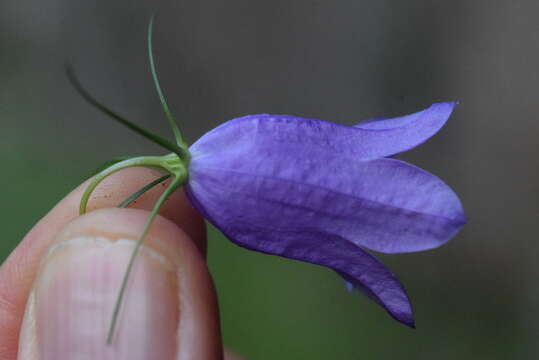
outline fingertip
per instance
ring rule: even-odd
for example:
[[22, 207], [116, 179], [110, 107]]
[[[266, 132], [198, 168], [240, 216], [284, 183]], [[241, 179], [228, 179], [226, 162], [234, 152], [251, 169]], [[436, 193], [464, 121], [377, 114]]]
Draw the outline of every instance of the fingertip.
[[[109, 356], [116, 358], [144, 359], [145, 354], [158, 352], [167, 358], [172, 354], [178, 359], [191, 359], [190, 354], [197, 354], [196, 359], [218, 359], [222, 357], [218, 311], [215, 290], [203, 257], [187, 234], [175, 224], [162, 216], [157, 216], [148, 233], [135, 263], [111, 348], [105, 345], [106, 332], [110, 323], [111, 313], [128, 260], [147, 220], [149, 212], [138, 209], [100, 209], [81, 216], [71, 222], [58, 234], [44, 260], [32, 293], [35, 297], [34, 314], [27, 312], [26, 317], [34, 321], [25, 321], [21, 339], [35, 339], [40, 354], [49, 354], [48, 358], [63, 359], [83, 350], [103, 358]], [[35, 336], [27, 335], [34, 330]]]
[[[44, 255], [54, 241], [60, 231], [69, 223], [79, 216], [78, 210], [81, 197], [88, 182], [84, 182], [63, 199], [45, 216], [37, 223], [5, 261], [0, 268], [0, 335], [0, 355], [17, 353], [17, 337], [20, 332], [23, 317], [29, 295], [41, 261]], [[162, 174], [152, 169], [139, 167], [126, 169], [112, 175], [100, 184], [90, 200], [90, 210], [115, 207], [133, 193]], [[189, 236], [191, 247], [199, 250], [199, 254], [205, 254], [206, 244], [204, 221], [200, 215], [193, 209], [182, 191], [176, 191], [159, 212], [173, 224]], [[164, 189], [160, 185], [141, 197], [133, 206], [143, 209], [150, 209]], [[206, 266], [202, 260], [198, 266]]]

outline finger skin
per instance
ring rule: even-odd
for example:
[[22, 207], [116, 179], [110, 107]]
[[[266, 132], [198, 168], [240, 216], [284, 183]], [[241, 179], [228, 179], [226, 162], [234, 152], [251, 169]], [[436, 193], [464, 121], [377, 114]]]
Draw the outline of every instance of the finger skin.
[[[18, 340], [21, 324], [28, 297], [39, 266], [40, 260], [59, 232], [70, 222], [77, 217], [80, 198], [86, 186], [86, 182], [70, 193], [34, 226], [8, 258], [0, 267], [0, 360], [15, 360], [17, 356]], [[160, 175], [157, 171], [144, 168], [129, 168], [112, 175], [100, 184], [90, 199], [88, 210], [113, 207], [118, 204], [131, 194]], [[178, 191], [167, 202], [159, 213], [171, 220], [182, 229], [203, 252], [206, 248], [204, 223], [202, 219], [189, 204], [183, 193]], [[133, 206], [141, 208], [149, 209], [163, 190], [161, 186], [145, 194]]]
[[[217, 360], [223, 357], [216, 297], [214, 287], [203, 257], [188, 236], [177, 226], [163, 217], [157, 217], [151, 227], [143, 246], [164, 257], [167, 264], [172, 264], [175, 269], [175, 280], [171, 286], [175, 291], [175, 296], [152, 300], [163, 303], [176, 303], [176, 309], [179, 314], [177, 320], [172, 310], [169, 319], [177, 325], [164, 334], [160, 328], [165, 326], [158, 325], [154, 333], [137, 337], [136, 341], [141, 343], [150, 337], [176, 338], [168, 344], [175, 344], [175, 349], [155, 349], [153, 353], [175, 353], [176, 360]], [[104, 238], [113, 241], [128, 239], [136, 240], [142, 231], [149, 212], [136, 209], [101, 209], [80, 217], [67, 225], [56, 238], [52, 245], [54, 249], [56, 244], [65, 244], [72, 239], [90, 238]], [[21, 338], [27, 339], [20, 354], [30, 354], [19, 360], [40, 360], [36, 355], [42, 352], [27, 347], [43, 348], [43, 344], [39, 339], [40, 329], [48, 325], [47, 313], [36, 314], [28, 312], [25, 317]], [[85, 343], [92, 342], [93, 350], [101, 354], [115, 351], [114, 346], [108, 348], [105, 342], [106, 326], [100, 329], [102, 335], [89, 339]], [[57, 329], [58, 333], [52, 335], [52, 342], [67, 338], [73, 335]], [[120, 325], [129, 326], [129, 322], [120, 322], [117, 339], [122, 337], [120, 333], [129, 329]], [[125, 306], [130, 302], [134, 303], [139, 302], [127, 294]], [[56, 356], [48, 358], [62, 359], [65, 353], [61, 352]], [[83, 332], [87, 335], [91, 327], [83, 326]], [[167, 360], [171, 358], [167, 356], [156, 360]], [[50, 336], [49, 331], [44, 332]]]

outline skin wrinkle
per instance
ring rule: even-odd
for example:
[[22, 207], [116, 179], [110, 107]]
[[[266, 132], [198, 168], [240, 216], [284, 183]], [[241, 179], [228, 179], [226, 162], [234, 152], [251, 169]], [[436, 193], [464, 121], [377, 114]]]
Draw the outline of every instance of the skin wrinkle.
[[[132, 245], [136, 244], [139, 240], [125, 237], [116, 236], [109, 238], [101, 236], [79, 236], [55, 244], [50, 248], [42, 261], [47, 262], [56, 252], [68, 247], [75, 246], [82, 244], [87, 245], [90, 241], [96, 246], [107, 248], [113, 246], [115, 243], [120, 244], [128, 244]], [[173, 269], [172, 265], [165, 256], [154, 249], [143, 244], [141, 246], [140, 253], [156, 261], [170, 270]]]
[[[13, 314], [16, 310], [18, 308], [17, 304], [15, 304], [4, 296], [4, 294], [0, 292], [0, 311], [5, 312], [5, 314]], [[3, 318], [3, 316], [0, 317], [1, 318]]]

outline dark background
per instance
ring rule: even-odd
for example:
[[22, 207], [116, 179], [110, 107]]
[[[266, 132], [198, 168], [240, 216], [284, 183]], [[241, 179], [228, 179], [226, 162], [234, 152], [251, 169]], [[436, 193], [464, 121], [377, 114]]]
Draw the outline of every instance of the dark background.
[[161, 80], [171, 106], [190, 142], [227, 119], [250, 113], [287, 113], [351, 124], [370, 117], [399, 115], [417, 111], [437, 101], [457, 100], [461, 102], [445, 128], [430, 141], [400, 157], [442, 177], [460, 195], [470, 221], [455, 239], [436, 251], [381, 257], [406, 285], [415, 309], [418, 330], [411, 330], [389, 318], [383, 310], [357, 293], [349, 294], [332, 270], [249, 252], [231, 244], [214, 230], [210, 231], [209, 262], [219, 290], [225, 344], [252, 359], [536, 359], [539, 353], [539, 294], [538, 267], [539, 178], [538, 159], [539, 1], [488, 1], [234, 0], [131, 1], [27, 0], [0, 1], [0, 105], [1, 217], [3, 236], [0, 245], [0, 259], [5, 258], [29, 228], [62, 197], [84, 179], [98, 163], [119, 155], [161, 154], [161, 150], [106, 118], [81, 100], [64, 79], [63, 64], [67, 59], [75, 65], [84, 83], [95, 94], [130, 119], [163, 134], [169, 134], [151, 83], [145, 51], [146, 26], [150, 15], [156, 12], [155, 49]]

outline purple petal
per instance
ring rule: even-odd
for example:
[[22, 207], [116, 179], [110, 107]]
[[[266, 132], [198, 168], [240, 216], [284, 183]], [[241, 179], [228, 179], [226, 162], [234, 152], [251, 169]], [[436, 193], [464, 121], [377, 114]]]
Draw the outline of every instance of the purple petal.
[[[435, 103], [428, 108], [424, 110], [411, 114], [393, 118], [376, 118], [367, 120], [360, 123], [355, 126], [366, 130], [387, 130], [399, 128], [415, 128], [416, 133], [423, 132], [427, 133], [432, 132], [432, 134], [424, 136], [423, 141], [429, 138], [443, 126], [449, 117], [457, 102], [442, 102], [440, 103]], [[418, 144], [422, 142], [420, 139]]]
[[269, 227], [288, 229], [307, 229], [339, 236], [357, 245], [388, 253], [410, 252], [434, 248], [448, 241], [465, 223], [462, 206], [453, 191], [438, 178], [412, 165], [393, 159], [382, 159], [363, 161], [336, 154], [330, 146], [321, 151], [302, 138], [301, 142], [275, 144], [274, 138], [280, 135], [280, 131], [246, 131], [253, 129], [260, 129], [267, 120], [251, 119], [260, 125], [254, 127], [238, 126], [234, 136], [230, 135], [231, 126], [223, 133], [229, 141], [216, 153], [203, 152], [198, 148], [207, 148], [206, 139], [211, 139], [212, 145], [219, 142], [218, 132], [214, 132], [212, 137], [204, 137], [192, 146], [189, 187], [192, 193], [208, 211], [232, 223], [239, 218], [248, 218], [255, 223], [267, 223]]
[[[387, 130], [369, 130], [343, 126], [321, 121], [288, 116], [254, 115], [230, 121], [206, 134], [189, 149], [192, 155], [189, 171], [189, 181], [186, 187], [188, 196], [196, 207], [234, 243], [250, 249], [305, 261], [334, 269], [346, 280], [378, 302], [396, 319], [413, 326], [411, 310], [406, 294], [397, 279], [379, 262], [359, 246], [390, 253], [424, 250], [439, 246], [451, 238], [461, 227], [465, 221], [460, 201], [450, 188], [435, 176], [404, 162], [385, 158], [372, 160], [373, 153], [390, 155], [381, 151], [381, 133], [409, 133], [410, 124], [417, 124], [417, 120], [406, 120], [402, 127], [391, 127], [386, 123]], [[392, 145], [385, 144], [386, 151]]]
[[[255, 203], [254, 199], [244, 194], [230, 194], [227, 207], [223, 207], [216, 203], [214, 198], [202, 198], [192, 187], [188, 185], [187, 193], [192, 202], [205, 216], [208, 220], [223, 232], [230, 240], [239, 245], [249, 249], [324, 266], [335, 270], [349, 283], [385, 308], [388, 313], [397, 320], [409, 326], [414, 327], [413, 316], [411, 306], [404, 288], [395, 276], [380, 262], [374, 257], [350, 242], [338, 236], [303, 228], [283, 228], [272, 223], [272, 217], [266, 218], [263, 213], [263, 209], [253, 209], [250, 205]], [[244, 203], [250, 204], [245, 208]], [[225, 189], [216, 189], [217, 192]]]
[[[380, 305], [395, 319], [405, 324], [410, 327], [415, 328], [412, 307], [405, 290], [403, 286], [395, 275], [390, 272], [391, 271], [377, 259], [365, 251], [363, 255], [370, 256], [369, 260], [365, 259], [365, 263], [369, 268], [363, 281], [363, 283], [358, 281], [348, 274], [338, 271], [337, 272], [344, 280], [348, 291], [358, 290]], [[374, 291], [364, 284], [369, 283], [373, 284]]]
[[[259, 133], [272, 133], [272, 146], [279, 146], [283, 144], [293, 151], [308, 146], [314, 157], [319, 152], [331, 151], [336, 155], [365, 160], [390, 156], [410, 149], [425, 141], [439, 130], [447, 120], [456, 104], [455, 102], [435, 103], [427, 109], [414, 114], [392, 119], [366, 121], [354, 127], [350, 127], [329, 122], [286, 115], [273, 115], [263, 114], [246, 116], [229, 121], [216, 128], [204, 135], [193, 149], [201, 154], [219, 151], [235, 140], [238, 134], [249, 134], [253, 136], [251, 143]], [[243, 145], [248, 147], [250, 143], [244, 140]]]
[[371, 136], [372, 142], [380, 145], [383, 147], [386, 142], [391, 145], [384, 148], [389, 151], [383, 156], [389, 156], [414, 148], [427, 140], [441, 129], [448, 119], [457, 103], [455, 102], [443, 102], [433, 104], [429, 108], [412, 114], [399, 117], [386, 119], [382, 118], [368, 120], [356, 125], [355, 128], [361, 129], [374, 132]]

